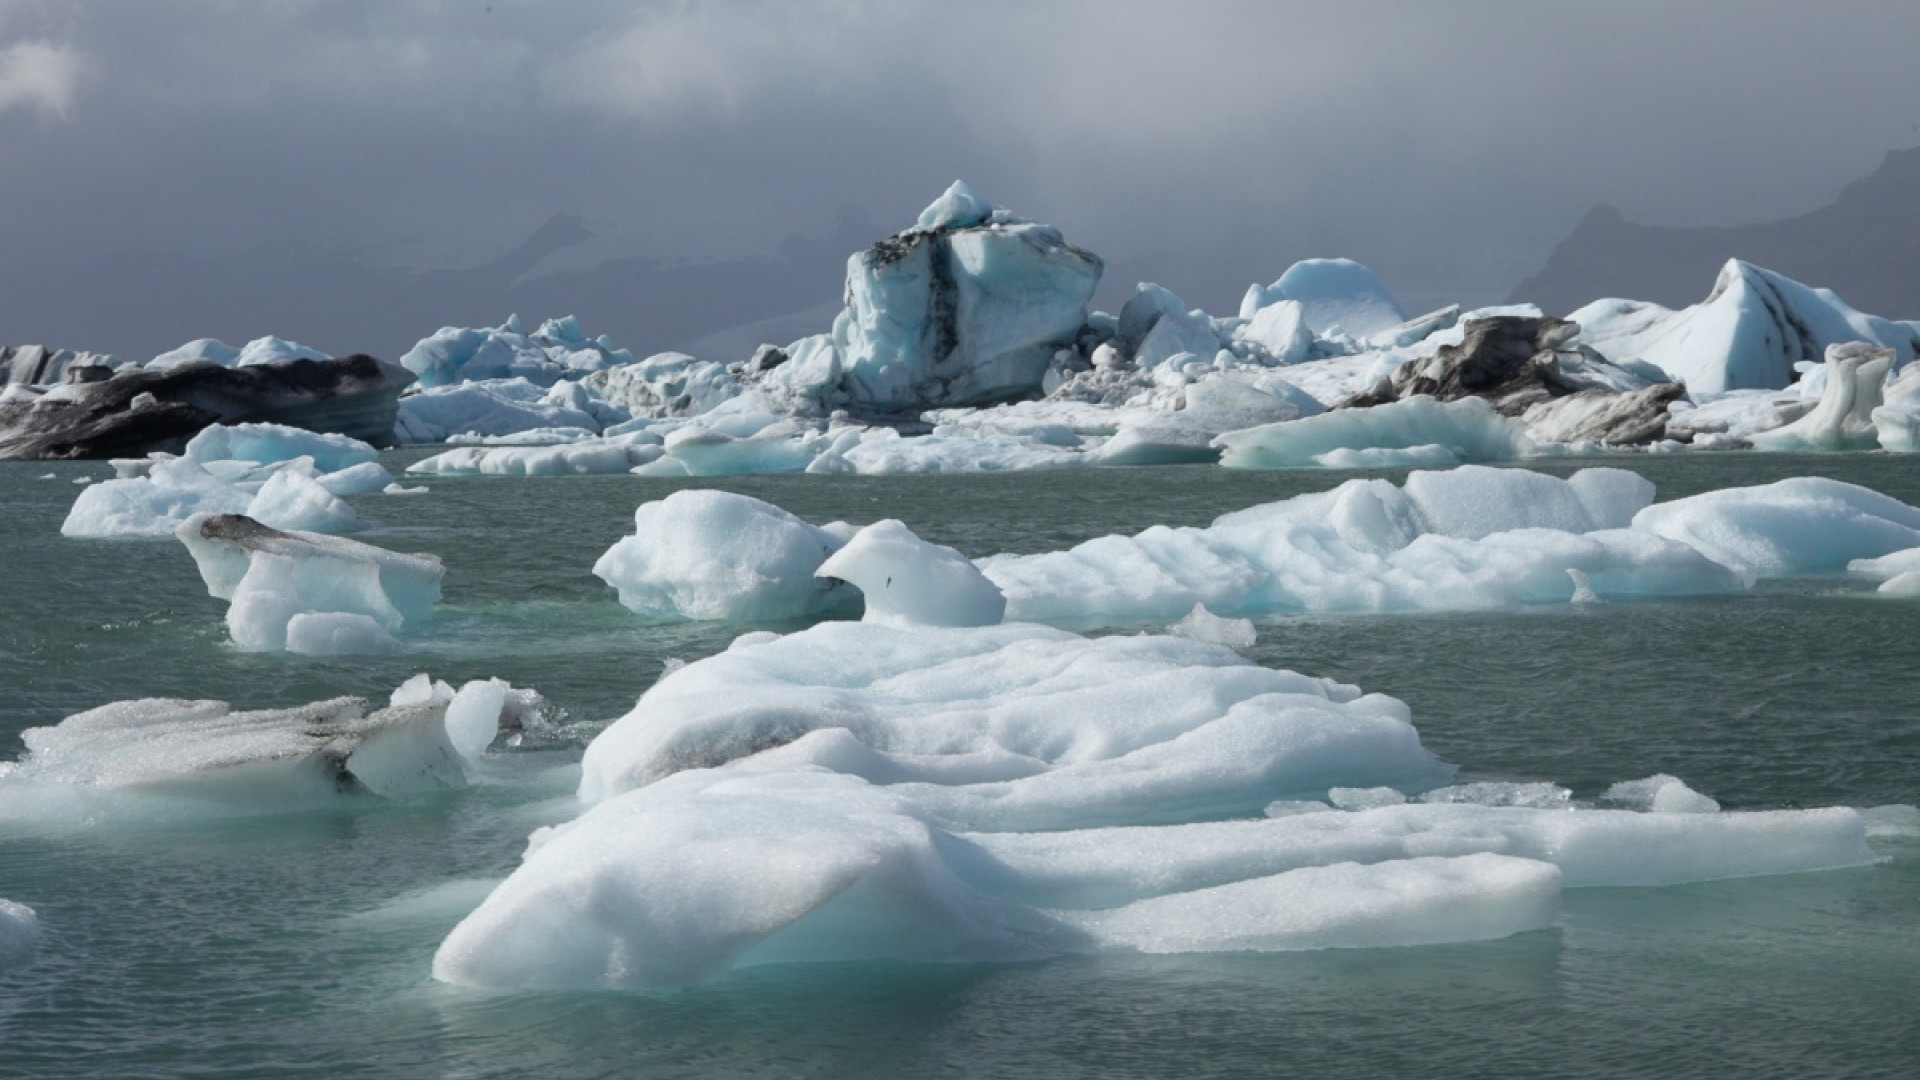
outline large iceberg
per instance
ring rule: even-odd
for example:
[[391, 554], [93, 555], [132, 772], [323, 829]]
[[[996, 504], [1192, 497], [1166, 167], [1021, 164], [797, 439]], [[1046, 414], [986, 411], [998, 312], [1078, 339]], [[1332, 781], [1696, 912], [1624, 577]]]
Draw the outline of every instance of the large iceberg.
[[186, 364], [164, 370], [121, 369], [105, 379], [58, 386], [38, 393], [13, 385], [0, 398], [0, 458], [95, 458], [130, 457], [157, 451], [179, 453], [190, 438], [210, 424], [271, 423], [341, 434], [378, 445], [391, 443], [399, 393], [414, 377], [404, 369], [367, 355], [324, 360], [304, 359], [231, 368], [210, 364]]
[[1895, 350], [1900, 366], [1913, 359], [1920, 332], [1915, 326], [1860, 313], [1829, 290], [1810, 288], [1784, 276], [1734, 259], [1725, 264], [1705, 302], [1675, 312], [1655, 304], [1615, 299], [1596, 300], [1568, 316], [1581, 327], [1580, 340], [1616, 362], [1641, 361], [1657, 365], [1697, 395], [1712, 395], [1738, 389], [1775, 389], [1793, 382], [1797, 363], [1819, 361], [1829, 346], [1861, 341]]
[[226, 621], [235, 644], [249, 651], [287, 651], [326, 655], [399, 651], [400, 644], [394, 635], [405, 623], [426, 620], [439, 599], [444, 570], [437, 556], [401, 554], [347, 539], [300, 531], [280, 531], [238, 514], [195, 514], [180, 525], [175, 533], [194, 559], [211, 596], [230, 601]]
[[1013, 217], [958, 182], [920, 217], [915, 226], [849, 258], [845, 307], [829, 339], [796, 343], [789, 353], [803, 353], [775, 370], [768, 381], [817, 394], [829, 388], [854, 407], [881, 412], [994, 403], [1037, 392], [1055, 353], [1077, 341], [1103, 267], [1100, 258], [1067, 243], [1055, 228]]
[[1402, 703], [1325, 680], [1259, 667], [1220, 647], [1169, 637], [1086, 638], [1030, 625], [904, 630], [872, 623], [828, 623], [785, 637], [761, 635], [666, 676], [587, 748], [580, 790], [589, 808], [573, 822], [535, 833], [521, 866], [444, 940], [433, 962], [436, 978], [468, 986], [649, 988], [688, 985], [759, 963], [886, 958], [966, 962], [1097, 952], [1264, 951], [1484, 940], [1551, 925], [1565, 885], [1644, 885], [1863, 865], [1873, 861], [1861, 815], [1846, 809], [1737, 814], [1644, 812], [1521, 805], [1499, 785], [1446, 786], [1453, 772], [1423, 748]]

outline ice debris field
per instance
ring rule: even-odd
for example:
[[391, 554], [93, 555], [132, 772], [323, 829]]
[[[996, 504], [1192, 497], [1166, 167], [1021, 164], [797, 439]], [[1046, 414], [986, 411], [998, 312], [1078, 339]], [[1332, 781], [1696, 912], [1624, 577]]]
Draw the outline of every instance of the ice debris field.
[[[816, 625], [741, 633], [725, 651], [672, 669], [585, 745], [569, 810], [532, 833], [522, 859], [446, 934], [431, 962], [435, 978], [470, 987], [663, 989], [705, 982], [756, 964], [883, 959], [973, 963], [1085, 954], [1303, 950], [1481, 941], [1555, 926], [1564, 889], [1652, 886], [1873, 865], [1872, 836], [1913, 827], [1911, 807], [1729, 811], [1673, 775], [1628, 779], [1584, 798], [1547, 781], [1465, 782], [1424, 746], [1408, 707], [1394, 698], [1243, 659], [1263, 620], [1300, 612], [1454, 611], [1740, 592], [1762, 579], [1844, 572], [1884, 581], [1892, 596], [1920, 592], [1920, 510], [1857, 485], [1806, 477], [1658, 502], [1653, 484], [1627, 469], [1588, 468], [1567, 476], [1471, 465], [1343, 485], [1222, 515], [1210, 525], [1098, 537], [1068, 550], [968, 558], [892, 519], [815, 524], [744, 494], [687, 489], [637, 507], [634, 534], [615, 541], [592, 568], [636, 619]], [[491, 747], [550, 723], [540, 694], [488, 679], [453, 687], [420, 675], [379, 708], [352, 696], [273, 710], [173, 698], [113, 702], [24, 734], [25, 756], [0, 768], [0, 820], [10, 830], [56, 830], [431, 799], [484, 773]], [[299, 525], [337, 524], [315, 491], [377, 463], [350, 440], [256, 426], [207, 429], [179, 459], [151, 460], [83, 491], [63, 531], [78, 535], [173, 533], [226, 613], [235, 648], [325, 655], [403, 649], [409, 626], [432, 619], [444, 572], [436, 556], [403, 554]], [[30, 955], [37, 921], [26, 907], [0, 904], [0, 958]], [[378, 494], [386, 478], [364, 471], [354, 490]], [[277, 482], [310, 499], [270, 498]]]
[[[1860, 313], [1835, 294], [1737, 260], [1727, 262], [1703, 302], [1681, 309], [1606, 297], [1564, 314], [1517, 306], [1461, 311], [1457, 305], [1410, 317], [1369, 269], [1347, 259], [1303, 259], [1269, 284], [1252, 284], [1234, 315], [1209, 315], [1158, 284], [1140, 283], [1117, 315], [1090, 309], [1105, 264], [1052, 227], [1014, 215], [958, 181], [903, 231], [849, 257], [842, 310], [826, 331], [740, 357], [636, 356], [566, 316], [529, 329], [515, 316], [496, 328], [442, 328], [404, 353], [394, 374], [415, 379], [392, 413], [391, 442], [455, 447], [411, 466], [419, 474], [541, 475], [632, 472], [650, 476], [955, 473], [1218, 461], [1229, 467], [1412, 467], [1626, 451], [1920, 449], [1920, 377], [1912, 366], [1920, 324]], [[14, 363], [0, 410], [25, 431], [50, 422], [114, 372], [257, 368], [322, 358], [308, 347], [269, 336], [236, 348], [205, 338], [143, 363], [67, 352]], [[331, 512], [304, 484], [310, 473], [279, 482], [253, 517], [289, 528]], [[94, 511], [110, 518], [118, 501], [159, 501], [205, 483], [188, 467], [153, 471], [156, 491], [123, 488]], [[316, 412], [309, 427], [341, 419]], [[336, 468], [316, 454], [317, 474]]]

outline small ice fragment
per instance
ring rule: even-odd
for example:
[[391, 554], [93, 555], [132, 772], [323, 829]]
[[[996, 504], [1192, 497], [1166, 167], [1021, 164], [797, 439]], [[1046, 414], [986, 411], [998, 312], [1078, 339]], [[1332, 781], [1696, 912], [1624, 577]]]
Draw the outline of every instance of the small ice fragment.
[[1207, 610], [1203, 603], [1196, 603], [1187, 615], [1166, 628], [1169, 633], [1199, 641], [1239, 648], [1251, 647], [1257, 641], [1257, 633], [1251, 618], [1228, 618], [1215, 615]]
[[286, 651], [300, 655], [323, 656], [373, 655], [400, 652], [402, 644], [369, 615], [345, 612], [305, 612], [292, 615], [285, 627]]
[[1597, 603], [1599, 598], [1593, 588], [1589, 576], [1583, 571], [1569, 567], [1566, 571], [1575, 588], [1569, 602], [1575, 604], [1586, 604]]
[[1866, 825], [1866, 835], [1870, 837], [1920, 837], [1920, 807], [1908, 804], [1890, 804], [1861, 809], [1859, 812]]
[[1264, 817], [1277, 818], [1332, 811], [1334, 807], [1325, 802], [1317, 800], [1274, 800], [1263, 809]]
[[1905, 571], [1885, 580], [1878, 588], [1879, 594], [1902, 597], [1920, 596], [1920, 571]]
[[12, 967], [24, 960], [32, 951], [37, 935], [37, 918], [33, 909], [23, 904], [0, 898], [0, 971]]
[[1667, 774], [1657, 774], [1640, 780], [1619, 782], [1611, 786], [1601, 797], [1605, 800], [1634, 808], [1660, 813], [1715, 813], [1721, 809], [1717, 801], [1692, 789], [1679, 779]]
[[382, 489], [383, 493], [389, 495], [418, 495], [428, 493], [430, 489], [426, 486], [418, 486], [408, 487], [396, 482], [388, 485]]
[[1336, 808], [1349, 811], [1357, 811], [1399, 805], [1407, 801], [1406, 796], [1395, 788], [1382, 786], [1369, 788], [1333, 787], [1328, 791], [1328, 800]]
[[1474, 782], [1435, 789], [1420, 795], [1416, 801], [1431, 804], [1469, 804], [1496, 807], [1519, 807], [1539, 809], [1557, 809], [1571, 807], [1572, 795], [1570, 790], [1548, 782]]

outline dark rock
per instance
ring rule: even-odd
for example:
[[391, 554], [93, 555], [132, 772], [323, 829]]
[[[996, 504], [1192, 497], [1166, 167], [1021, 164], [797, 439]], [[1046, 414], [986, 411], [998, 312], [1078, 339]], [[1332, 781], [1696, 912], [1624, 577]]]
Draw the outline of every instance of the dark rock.
[[[1680, 383], [1661, 383], [1624, 393], [1611, 387], [1633, 381], [1590, 349], [1572, 343], [1580, 327], [1566, 319], [1500, 316], [1468, 321], [1461, 344], [1441, 347], [1432, 357], [1405, 362], [1380, 386], [1345, 403], [1342, 407], [1370, 407], [1422, 394], [1449, 402], [1468, 397], [1484, 398], [1502, 415], [1525, 418], [1530, 427], [1553, 431], [1551, 442], [1591, 441], [1611, 445], [1635, 445], [1664, 438], [1668, 406], [1686, 392]], [[1596, 398], [1620, 398], [1615, 404], [1599, 405]], [[1601, 378], [1602, 369], [1614, 369], [1612, 379]], [[1564, 424], [1549, 418], [1561, 412]]]
[[1621, 393], [1600, 389], [1590, 389], [1533, 406], [1525, 416], [1531, 433], [1551, 435], [1553, 441], [1570, 443], [1586, 441], [1612, 446], [1645, 445], [1667, 437], [1670, 405], [1685, 395], [1684, 385], [1677, 383], [1660, 383], [1633, 392]]
[[400, 392], [415, 376], [397, 365], [360, 354], [326, 361], [306, 360], [229, 369], [204, 362], [162, 371], [124, 370], [100, 381], [63, 385], [38, 396], [17, 388], [0, 402], [0, 458], [58, 459], [132, 457], [155, 451], [179, 452], [193, 435], [212, 423], [271, 422], [354, 437], [378, 446], [390, 445]]
[[1393, 372], [1389, 385], [1347, 402], [1348, 407], [1364, 407], [1424, 394], [1447, 402], [1470, 396], [1485, 398], [1504, 415], [1518, 416], [1534, 404], [1590, 388], [1562, 377], [1556, 349], [1578, 334], [1578, 325], [1560, 319], [1501, 316], [1469, 321], [1461, 345], [1443, 347], [1431, 358], [1406, 362]]
[[767, 372], [789, 361], [790, 356], [783, 348], [770, 344], [762, 344], [757, 349], [745, 369], [750, 372]]

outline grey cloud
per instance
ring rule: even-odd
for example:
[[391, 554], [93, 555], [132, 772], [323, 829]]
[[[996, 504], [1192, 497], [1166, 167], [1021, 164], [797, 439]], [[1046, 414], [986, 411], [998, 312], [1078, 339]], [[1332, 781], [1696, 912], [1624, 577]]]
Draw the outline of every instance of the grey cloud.
[[[171, 260], [295, 258], [402, 273], [487, 264], [558, 212], [579, 214], [596, 239], [555, 253], [526, 275], [585, 289], [595, 266], [777, 263], [784, 242], [831, 235], [847, 203], [884, 228], [899, 227], [956, 176], [1109, 258], [1108, 304], [1144, 277], [1218, 310], [1298, 257], [1343, 253], [1373, 263], [1410, 304], [1496, 299], [1541, 264], [1549, 247], [1597, 200], [1651, 223], [1735, 223], [1793, 214], [1823, 202], [1892, 147], [1920, 142], [1920, 79], [1904, 54], [1920, 25], [1920, 7], [1869, 1], [1827, 10], [1769, 0], [1577, 3], [979, 1], [541, 3], [530, 0], [294, 0], [270, 4], [77, 0], [71, 3], [0, 3], [0, 46], [44, 41], [85, 62], [58, 119], [39, 106], [1, 108], [0, 232], [76, 280], [113, 259], [164, 277]], [[30, 309], [0, 293], [0, 338], [139, 339], [112, 328], [142, 297], [46, 294]], [[778, 297], [750, 273], [711, 306], [758, 319]], [[299, 308], [297, 296], [270, 304], [276, 326], [206, 300], [205, 322], [272, 330]], [[421, 293], [420, 333], [456, 318], [451, 298]], [[339, 312], [338, 295], [314, 298], [313, 311]]]

